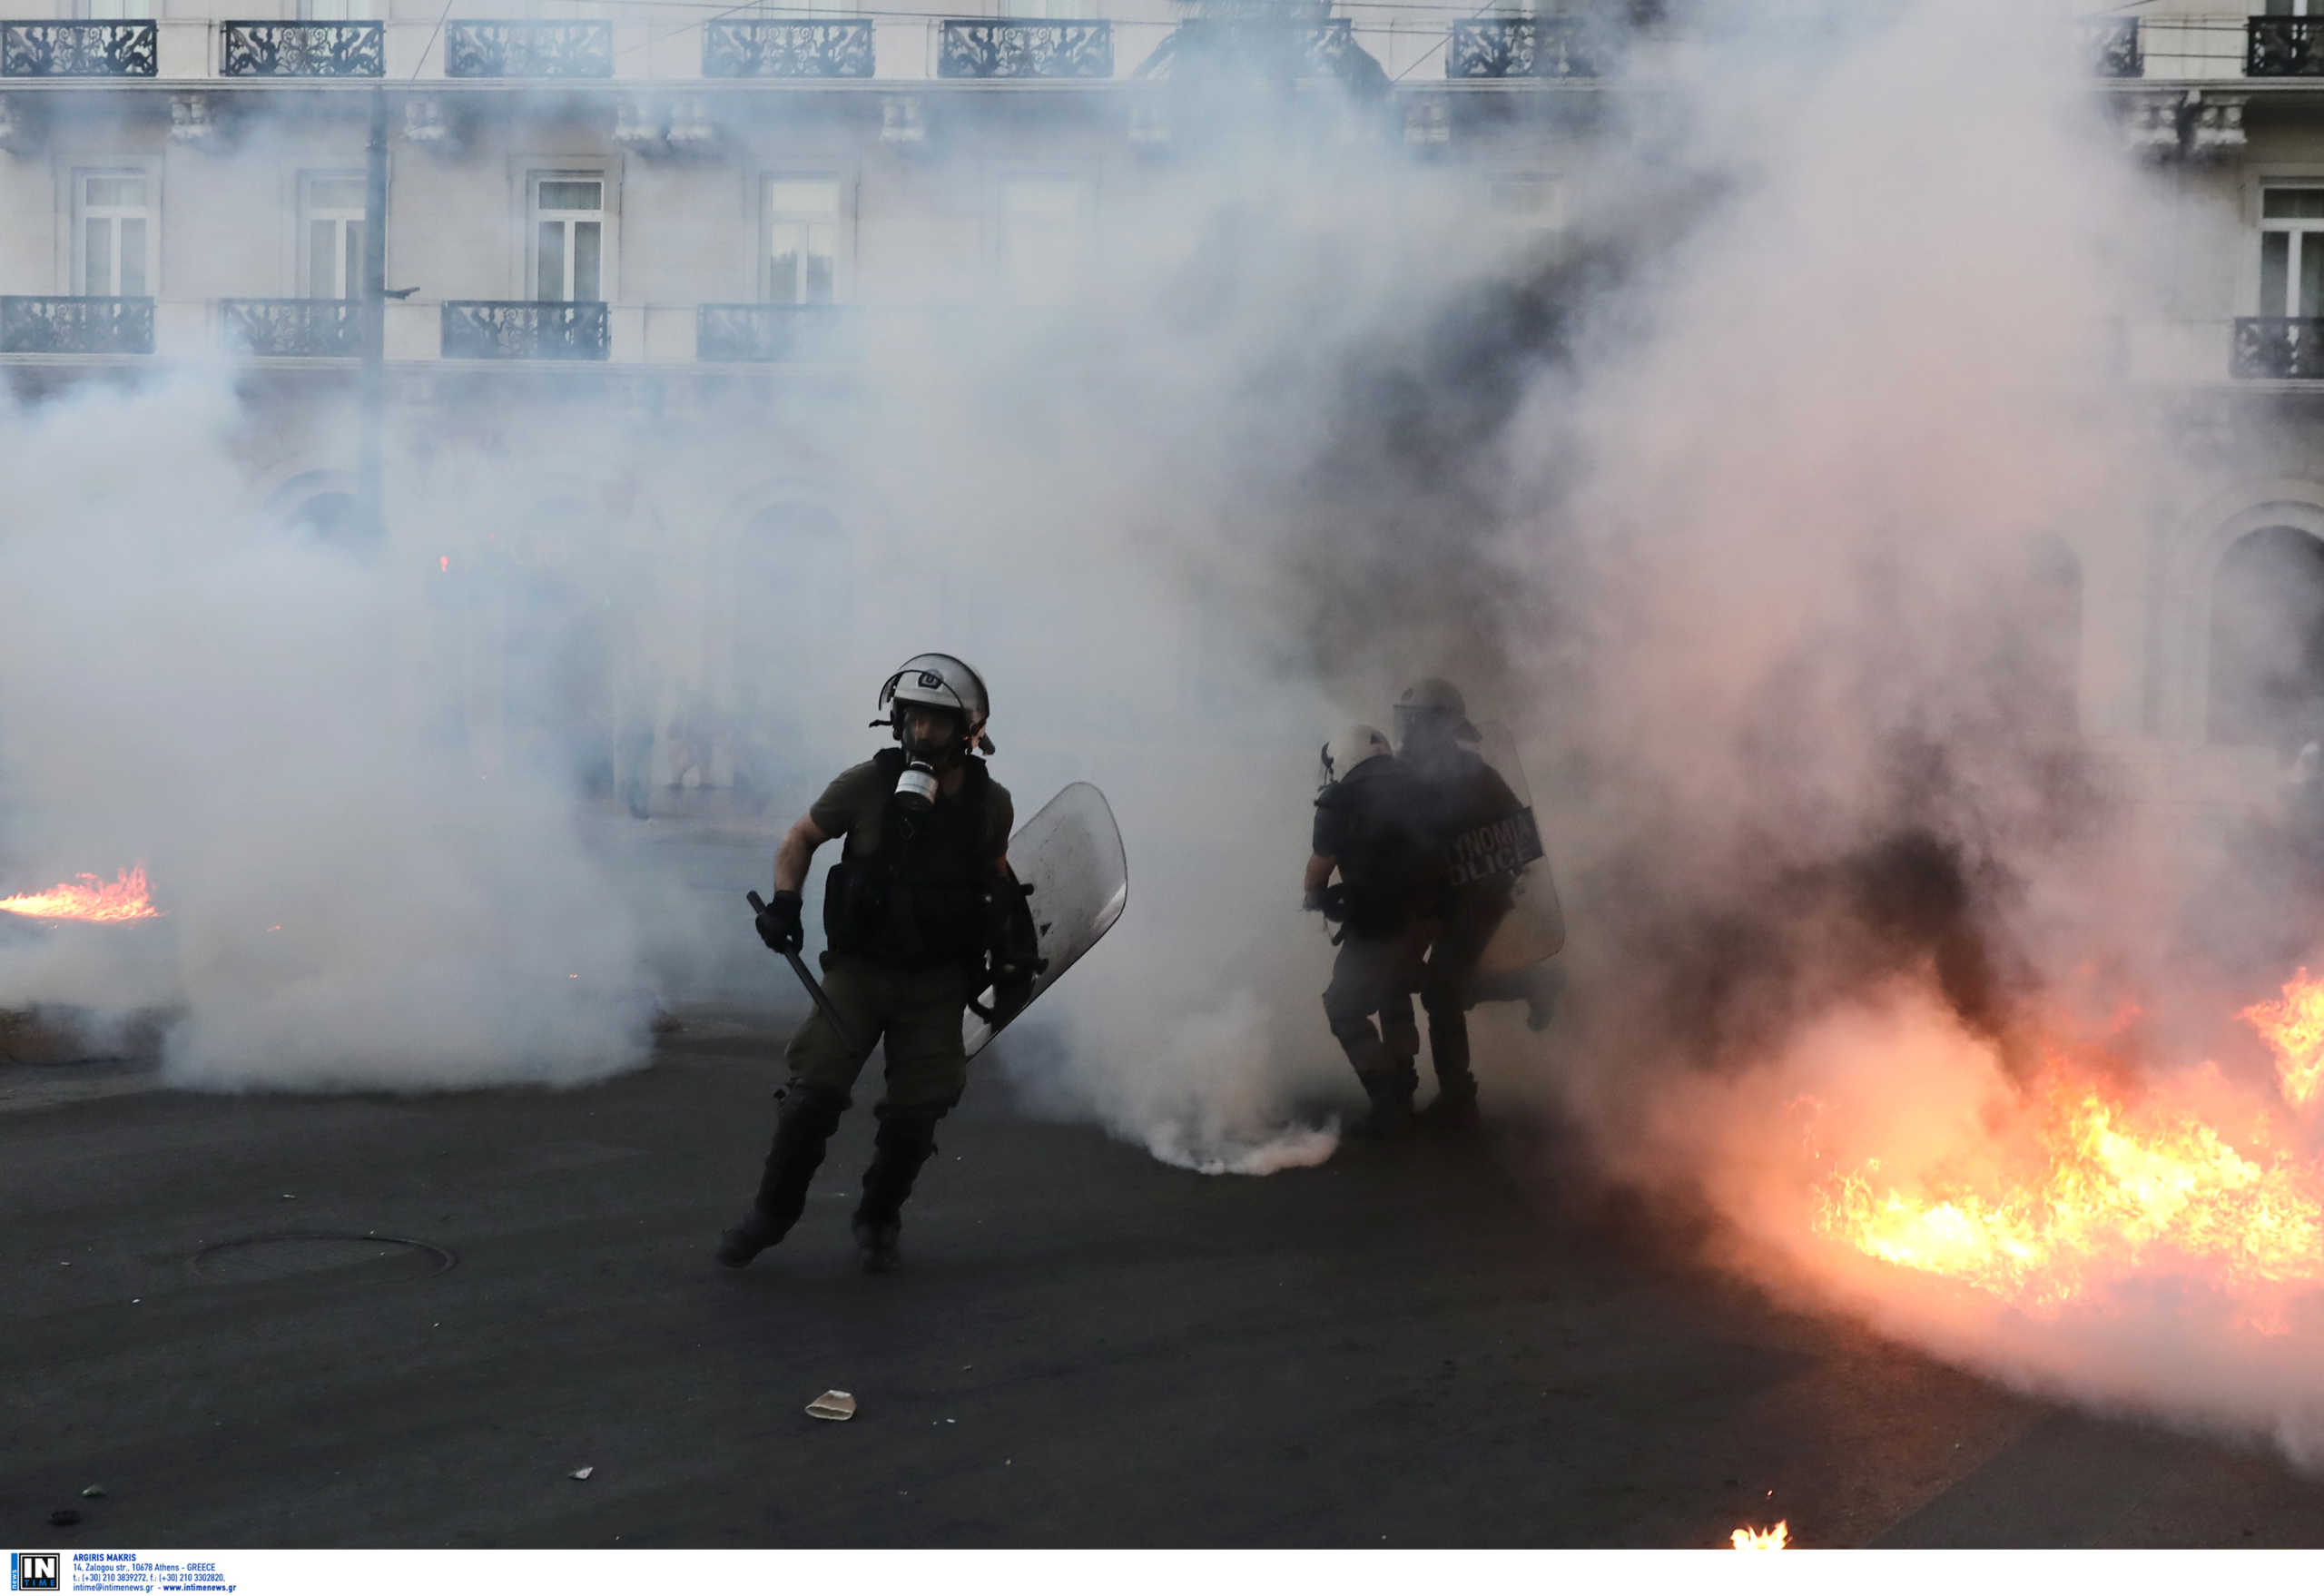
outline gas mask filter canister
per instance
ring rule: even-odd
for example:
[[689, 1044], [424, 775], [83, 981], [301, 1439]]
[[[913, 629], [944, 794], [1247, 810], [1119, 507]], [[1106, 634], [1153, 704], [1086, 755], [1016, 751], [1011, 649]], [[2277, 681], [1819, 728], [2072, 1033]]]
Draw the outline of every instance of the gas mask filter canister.
[[896, 802], [906, 813], [921, 813], [932, 809], [938, 790], [938, 778], [932, 766], [926, 758], [915, 754], [909, 757], [906, 766], [900, 775], [894, 792]]

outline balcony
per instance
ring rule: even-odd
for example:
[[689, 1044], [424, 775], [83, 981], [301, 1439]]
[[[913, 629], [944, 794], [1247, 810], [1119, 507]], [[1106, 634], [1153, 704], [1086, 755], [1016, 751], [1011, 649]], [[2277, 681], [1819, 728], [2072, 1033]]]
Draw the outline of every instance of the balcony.
[[151, 21], [44, 21], [0, 23], [0, 76], [27, 78], [52, 77], [154, 77], [157, 72], [158, 25]]
[[1447, 79], [1543, 78], [1551, 79], [1591, 79], [1603, 75], [1607, 50], [1578, 19], [1503, 17], [1454, 22], [1444, 61]]
[[444, 69], [447, 78], [607, 78], [613, 74], [613, 32], [606, 22], [452, 21], [446, 25]]
[[350, 358], [363, 353], [364, 317], [359, 300], [323, 299], [229, 299], [219, 302], [221, 333], [229, 348], [261, 358]]
[[946, 19], [940, 24], [937, 76], [958, 79], [1104, 79], [1113, 75], [1112, 25], [1103, 21], [986, 20]]
[[2084, 25], [2085, 53], [2095, 76], [2112, 79], [2136, 79], [2144, 76], [2139, 19], [2135, 17], [2112, 17]]
[[874, 75], [873, 23], [869, 17], [826, 21], [745, 21], [714, 18], [704, 24], [701, 70], [705, 78], [869, 78]]
[[847, 306], [733, 303], [702, 305], [697, 310], [696, 360], [707, 361], [763, 362], [833, 362], [852, 359], [856, 352], [858, 325]]
[[378, 78], [384, 75], [384, 25], [379, 22], [281, 22], [230, 20], [222, 23], [220, 70], [223, 76], [354, 78]]
[[2235, 320], [2230, 369], [2233, 378], [2289, 380], [2324, 379], [2324, 318], [2240, 317]]
[[0, 296], [0, 354], [113, 354], [150, 355], [154, 348], [154, 300], [150, 297], [76, 296]]
[[1131, 74], [1142, 78], [1174, 78], [1195, 74], [1238, 78], [1255, 75], [1267, 79], [1349, 79], [1359, 75], [1370, 57], [1356, 45], [1350, 20], [1205, 15], [1181, 21]]
[[2324, 75], [2324, 52], [2318, 47], [2324, 39], [2324, 16], [2250, 16], [2246, 24], [2245, 74], [2253, 77], [2277, 77]]
[[603, 300], [583, 301], [445, 301], [441, 308], [441, 354], [444, 359], [598, 360], [608, 359], [610, 345], [608, 305]]

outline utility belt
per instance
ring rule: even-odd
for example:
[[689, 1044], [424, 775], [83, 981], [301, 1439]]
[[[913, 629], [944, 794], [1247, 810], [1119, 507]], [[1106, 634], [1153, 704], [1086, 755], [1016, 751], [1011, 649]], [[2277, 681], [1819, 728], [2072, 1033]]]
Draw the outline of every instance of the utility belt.
[[979, 963], [984, 957], [989, 938], [990, 896], [983, 888], [969, 884], [910, 881], [843, 859], [830, 868], [825, 883], [824, 928], [829, 951], [904, 969], [924, 969], [945, 963]]

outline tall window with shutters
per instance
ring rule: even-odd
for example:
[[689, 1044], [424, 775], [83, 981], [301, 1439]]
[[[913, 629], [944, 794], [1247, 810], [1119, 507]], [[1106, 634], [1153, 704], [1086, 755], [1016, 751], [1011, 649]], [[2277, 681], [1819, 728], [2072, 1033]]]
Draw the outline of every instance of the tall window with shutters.
[[836, 178], [779, 175], [767, 177], [764, 187], [765, 243], [763, 296], [767, 302], [780, 304], [828, 304], [839, 300], [842, 224], [842, 186]]
[[300, 188], [301, 237], [300, 283], [304, 297], [321, 299], [356, 299], [361, 297], [366, 180], [362, 174], [351, 172], [310, 172], [302, 174]]
[[75, 292], [102, 296], [143, 296], [152, 293], [154, 234], [153, 217], [153, 181], [143, 171], [84, 171], [75, 174]]
[[530, 277], [531, 298], [545, 301], [592, 301], [603, 299], [603, 261], [606, 179], [601, 172], [545, 172], [530, 175], [531, 265]]
[[2262, 192], [2260, 231], [2260, 280], [2259, 314], [2265, 317], [2324, 318], [2324, 185], [2309, 187], [2269, 187]]

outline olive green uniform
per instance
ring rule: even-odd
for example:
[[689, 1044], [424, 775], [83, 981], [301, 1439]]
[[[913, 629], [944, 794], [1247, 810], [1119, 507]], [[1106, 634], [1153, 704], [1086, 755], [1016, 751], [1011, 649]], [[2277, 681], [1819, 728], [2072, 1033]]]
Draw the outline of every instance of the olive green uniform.
[[[961, 1018], [982, 974], [955, 959], [893, 960], [829, 951], [822, 957], [824, 990], [844, 1022], [845, 1041], [818, 1010], [793, 1036], [784, 1055], [792, 1083], [847, 1099], [872, 1047], [884, 1039], [886, 1058], [883, 1110], [942, 1112], [959, 1100], [967, 1080]], [[882, 828], [891, 823], [894, 775], [868, 760], [836, 777], [808, 811], [814, 824], [830, 836], [846, 839], [848, 858], [869, 856], [879, 849]], [[1013, 803], [1005, 788], [987, 778], [983, 783], [980, 859], [988, 864], [1004, 855], [1013, 825]], [[938, 809], [956, 800], [939, 795]]]

